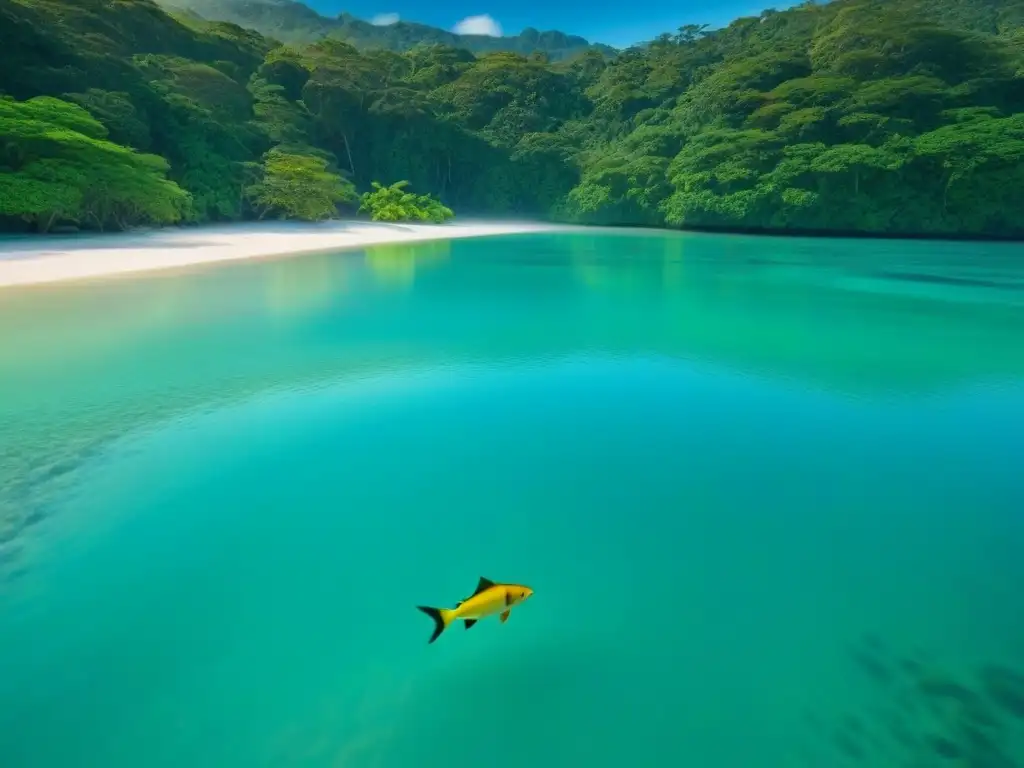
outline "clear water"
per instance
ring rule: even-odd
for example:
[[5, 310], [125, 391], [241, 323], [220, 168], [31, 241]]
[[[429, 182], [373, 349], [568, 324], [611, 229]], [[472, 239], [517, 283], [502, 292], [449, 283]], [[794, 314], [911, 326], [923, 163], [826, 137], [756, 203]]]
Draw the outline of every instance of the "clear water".
[[[318, 767], [551, 766], [965, 766], [1024, 766], [1024, 248], [1013, 246], [596, 233], [522, 236], [403, 246], [0, 293], [0, 763], [6, 768]], [[503, 625], [492, 619], [427, 644], [432, 624], [414, 605], [454, 605], [481, 577], [530, 584], [537, 594]]]

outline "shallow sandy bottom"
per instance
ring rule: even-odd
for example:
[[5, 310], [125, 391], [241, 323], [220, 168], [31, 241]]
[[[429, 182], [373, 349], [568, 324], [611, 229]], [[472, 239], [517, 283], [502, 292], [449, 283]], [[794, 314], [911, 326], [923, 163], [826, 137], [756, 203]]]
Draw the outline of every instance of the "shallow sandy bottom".
[[526, 222], [496, 222], [476, 221], [440, 225], [355, 222], [330, 222], [319, 224], [277, 223], [246, 224], [188, 229], [173, 229], [103, 235], [35, 236], [0, 239], [0, 287], [46, 283], [173, 268], [224, 261], [284, 256], [378, 244], [438, 240], [469, 237], [566, 230], [572, 227]]

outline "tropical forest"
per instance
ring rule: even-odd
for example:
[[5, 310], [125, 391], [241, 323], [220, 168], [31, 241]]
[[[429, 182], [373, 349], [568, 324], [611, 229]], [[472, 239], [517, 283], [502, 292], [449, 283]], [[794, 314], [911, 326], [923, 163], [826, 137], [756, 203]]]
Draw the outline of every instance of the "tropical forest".
[[686, 26], [620, 51], [560, 33], [530, 31], [507, 39], [427, 33], [432, 28], [411, 24], [375, 28], [347, 17], [297, 29], [272, 15], [306, 8], [296, 3], [271, 3], [244, 28], [227, 12], [141, 0], [0, 0], [0, 230], [45, 233], [63, 228], [115, 230], [138, 226], [285, 218], [313, 221], [341, 216], [443, 221], [453, 215], [520, 218], [571, 223], [733, 231], [1012, 238], [1024, 236], [1024, 2], [1014, 0], [832, 0], [738, 19], [724, 27]]

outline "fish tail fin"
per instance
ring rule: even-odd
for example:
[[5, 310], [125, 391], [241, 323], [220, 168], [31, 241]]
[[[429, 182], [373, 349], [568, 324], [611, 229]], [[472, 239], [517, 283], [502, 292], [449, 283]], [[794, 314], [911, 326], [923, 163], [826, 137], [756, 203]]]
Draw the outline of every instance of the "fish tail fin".
[[447, 627], [452, 622], [455, 611], [451, 609], [437, 608], [425, 606], [417, 606], [418, 609], [432, 618], [435, 623], [434, 631], [428, 643], [433, 643]]

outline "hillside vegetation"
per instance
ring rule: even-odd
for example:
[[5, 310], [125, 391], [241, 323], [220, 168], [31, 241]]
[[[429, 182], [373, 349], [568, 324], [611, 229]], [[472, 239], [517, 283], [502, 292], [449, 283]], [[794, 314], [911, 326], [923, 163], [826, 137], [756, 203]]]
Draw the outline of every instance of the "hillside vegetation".
[[300, 44], [316, 42], [328, 37], [350, 43], [360, 49], [378, 48], [402, 52], [421, 44], [440, 44], [463, 48], [477, 54], [500, 51], [527, 54], [540, 52], [555, 62], [592, 48], [609, 56], [617, 52], [609, 46], [591, 43], [583, 38], [557, 31], [540, 31], [529, 28], [514, 36], [461, 35], [420, 23], [401, 21], [385, 25], [377, 25], [345, 13], [333, 18], [323, 16], [304, 4], [293, 0], [159, 0], [167, 10], [189, 12], [205, 20], [230, 22], [256, 31], [281, 43]]
[[311, 219], [359, 209], [361, 193], [403, 181], [406, 194], [432, 195], [457, 214], [526, 215], [586, 223], [876, 233], [1024, 236], [1024, 0], [839, 0], [741, 19], [716, 32], [690, 26], [612, 59], [593, 49], [562, 63], [503, 51], [480, 56], [449, 45], [418, 45], [407, 51], [364, 50], [330, 37], [307, 46], [286, 47], [234, 25], [169, 15], [149, 0], [0, 0], [0, 94], [0, 221], [8, 228], [46, 228], [60, 222], [95, 227], [285, 215]]

